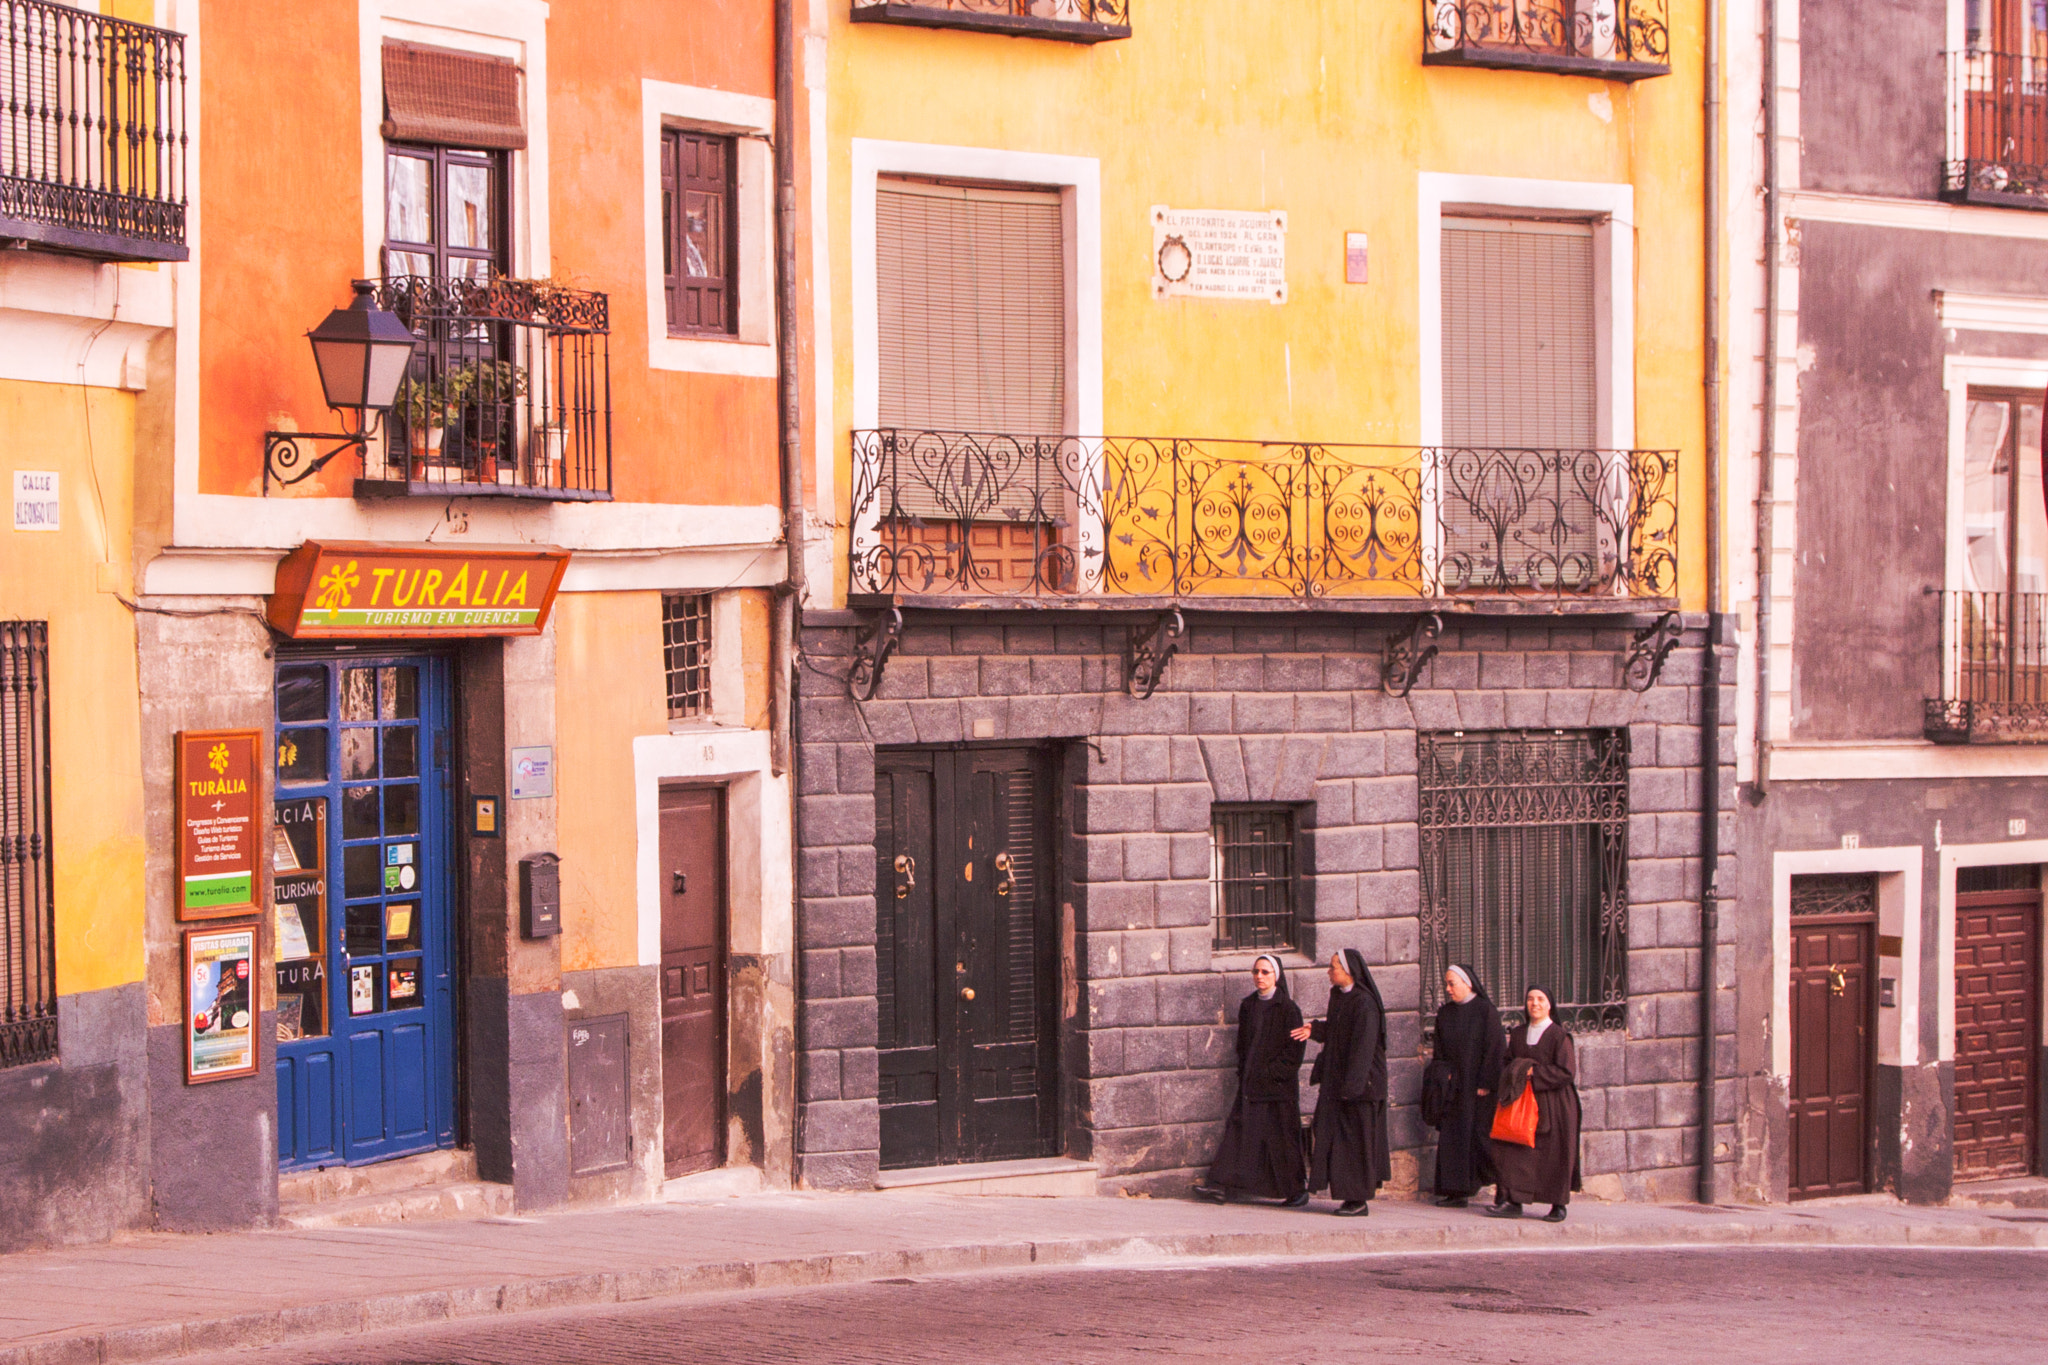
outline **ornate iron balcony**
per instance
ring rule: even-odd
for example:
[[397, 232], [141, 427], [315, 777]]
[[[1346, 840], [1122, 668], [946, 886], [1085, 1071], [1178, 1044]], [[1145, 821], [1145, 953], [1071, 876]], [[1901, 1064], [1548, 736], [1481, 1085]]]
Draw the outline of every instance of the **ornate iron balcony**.
[[1437, 597], [1670, 599], [1677, 579], [1677, 456], [1672, 451], [1430, 448], [1163, 438], [1085, 438], [885, 429], [855, 432], [851, 584], [858, 595], [1072, 598], [1085, 595], [1408, 600]]
[[1630, 82], [1671, 72], [1666, 0], [1424, 0], [1424, 63], [1589, 75]]
[[420, 339], [396, 403], [365, 450], [356, 496], [505, 496], [565, 500], [607, 500], [612, 498], [608, 296], [508, 278], [483, 282], [407, 276], [378, 280], [377, 303], [405, 321]]
[[1961, 51], [1947, 53], [1949, 113], [1948, 154], [1943, 170], [1943, 197], [1958, 201], [2048, 209], [2048, 61], [2038, 56], [1987, 51]]
[[1131, 0], [852, 0], [851, 21], [935, 28], [948, 28], [1089, 43], [1130, 37], [1131, 33], [1129, 13]]
[[2048, 743], [2048, 593], [2018, 593], [1951, 591], [1942, 593], [1943, 622], [1942, 695], [1925, 700], [1925, 736], [1938, 743]]
[[184, 35], [43, 0], [0, 0], [0, 237], [105, 259], [146, 261], [186, 259], [185, 88]]

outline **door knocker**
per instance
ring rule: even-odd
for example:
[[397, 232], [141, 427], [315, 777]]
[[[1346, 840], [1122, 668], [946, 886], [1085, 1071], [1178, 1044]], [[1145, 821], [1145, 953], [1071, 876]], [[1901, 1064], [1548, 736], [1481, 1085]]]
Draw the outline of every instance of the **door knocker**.
[[1006, 851], [995, 854], [994, 865], [1001, 879], [995, 889], [997, 896], [1010, 896], [1014, 886], [1014, 877], [1010, 855]]
[[1841, 996], [1845, 994], [1847, 981], [1844, 970], [1833, 964], [1828, 968], [1830, 993], [1835, 996]]
[[897, 884], [895, 893], [898, 900], [907, 898], [911, 889], [915, 887], [915, 863], [913, 858], [904, 854], [899, 854], [895, 857], [893, 866], [901, 879]]

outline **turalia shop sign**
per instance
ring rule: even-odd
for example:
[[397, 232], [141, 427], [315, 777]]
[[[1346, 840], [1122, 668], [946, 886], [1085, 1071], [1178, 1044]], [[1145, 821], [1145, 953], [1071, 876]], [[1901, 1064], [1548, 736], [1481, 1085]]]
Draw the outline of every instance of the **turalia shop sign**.
[[399, 546], [372, 543], [307, 541], [280, 564], [266, 617], [274, 627], [293, 638], [413, 638], [534, 635], [542, 631], [569, 558], [569, 551], [548, 547], [481, 547]]

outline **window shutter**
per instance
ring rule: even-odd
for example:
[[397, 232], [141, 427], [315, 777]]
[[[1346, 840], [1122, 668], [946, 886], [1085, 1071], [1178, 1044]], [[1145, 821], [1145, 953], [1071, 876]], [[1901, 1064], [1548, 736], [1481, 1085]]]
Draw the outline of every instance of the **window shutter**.
[[670, 322], [674, 329], [692, 332], [730, 332], [733, 328], [732, 286], [733, 260], [730, 239], [734, 140], [729, 137], [672, 130], [664, 134], [665, 178], [671, 157], [673, 162], [673, 189], [668, 247], [671, 289]]
[[1449, 446], [1591, 449], [1597, 441], [1592, 229], [1585, 223], [1514, 222], [1470, 219], [1445, 221], [1442, 240], [1443, 440]]
[[877, 194], [877, 266], [880, 324], [880, 424], [887, 428], [1052, 437], [1065, 434], [1065, 272], [1060, 198], [1056, 191], [1011, 190], [884, 180]]
[[509, 59], [399, 42], [385, 42], [382, 51], [385, 115], [381, 131], [385, 139], [475, 149], [510, 150], [524, 148], [527, 142], [519, 100], [519, 68]]
[[677, 140], [673, 134], [664, 134], [661, 144], [660, 163], [662, 206], [662, 247], [666, 317], [671, 327], [678, 326], [680, 318], [680, 294], [678, 280], [677, 244], [678, 214]]

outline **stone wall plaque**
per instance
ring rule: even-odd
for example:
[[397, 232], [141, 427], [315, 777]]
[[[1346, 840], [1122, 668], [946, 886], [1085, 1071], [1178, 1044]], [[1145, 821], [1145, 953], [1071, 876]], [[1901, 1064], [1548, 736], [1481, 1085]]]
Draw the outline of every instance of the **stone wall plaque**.
[[1286, 212], [1277, 210], [1249, 211], [1179, 209], [1156, 205], [1151, 211], [1153, 230], [1153, 287], [1155, 298], [1190, 297], [1285, 303], [1287, 296], [1285, 269]]

